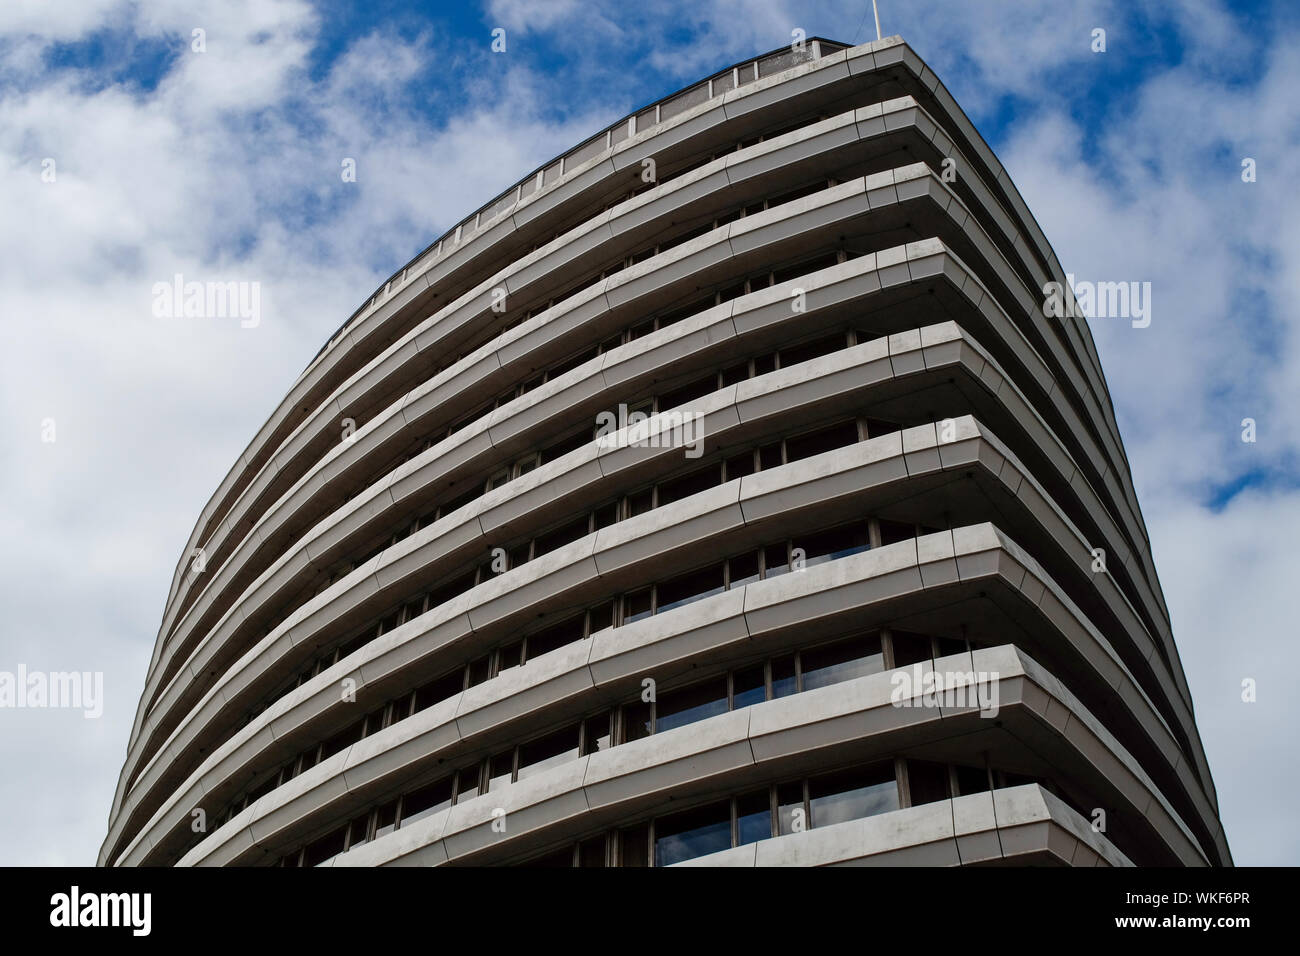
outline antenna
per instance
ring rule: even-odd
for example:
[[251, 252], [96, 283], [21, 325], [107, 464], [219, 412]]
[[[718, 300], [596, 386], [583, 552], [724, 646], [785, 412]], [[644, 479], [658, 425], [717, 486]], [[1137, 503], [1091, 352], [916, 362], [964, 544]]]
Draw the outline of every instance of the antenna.
[[876, 32], [878, 41], [882, 39], [882, 38], [879, 14], [876, 0], [872, 0], [872, 6], [875, 19]]

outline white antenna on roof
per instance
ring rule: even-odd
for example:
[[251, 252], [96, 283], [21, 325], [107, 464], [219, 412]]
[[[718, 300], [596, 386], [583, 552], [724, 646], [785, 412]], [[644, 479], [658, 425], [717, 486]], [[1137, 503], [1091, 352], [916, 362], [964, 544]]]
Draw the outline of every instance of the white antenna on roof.
[[878, 41], [882, 39], [882, 38], [879, 14], [876, 0], [872, 0], [872, 6], [875, 19], [876, 32]]

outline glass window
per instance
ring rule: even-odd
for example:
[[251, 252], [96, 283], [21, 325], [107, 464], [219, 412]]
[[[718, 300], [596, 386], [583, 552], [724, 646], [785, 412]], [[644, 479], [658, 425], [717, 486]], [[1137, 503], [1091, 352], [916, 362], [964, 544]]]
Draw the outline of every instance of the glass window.
[[655, 866], [665, 866], [731, 848], [730, 801], [722, 802], [661, 818], [655, 822]]
[[402, 827], [452, 806], [452, 777], [447, 777], [405, 795], [402, 804], [402, 814], [401, 823]]
[[890, 634], [893, 649], [894, 667], [900, 667], [931, 660], [931, 642], [929, 637], [908, 632], [894, 631]]
[[760, 470], [767, 470], [781, 466], [783, 462], [781, 442], [776, 442], [763, 446], [759, 450]]
[[342, 852], [345, 848], [348, 827], [345, 825], [340, 827], [311, 843], [305, 848], [303, 865], [307, 867], [313, 867], [325, 861]]
[[725, 464], [726, 472], [726, 479], [729, 481], [747, 476], [754, 473], [754, 454], [751, 450], [727, 459]]
[[623, 624], [629, 624], [649, 616], [652, 612], [652, 593], [650, 588], [645, 588], [628, 594], [624, 598], [624, 609]]
[[599, 751], [605, 750], [612, 746], [612, 712], [607, 711], [584, 720], [583, 737], [583, 756]]
[[418, 688], [416, 692], [415, 709], [419, 711], [426, 709], [461, 692], [464, 686], [465, 673], [462, 667], [432, 681]]
[[617, 522], [617, 502], [605, 505], [595, 511], [595, 529], [598, 530], [611, 526]]
[[795, 540], [794, 545], [803, 549], [806, 556], [806, 566], [810, 567], [870, 549], [868, 526], [866, 522], [855, 522]]
[[648, 702], [638, 701], [623, 706], [623, 730], [624, 742], [630, 742], [649, 736], [652, 728], [651, 721], [651, 707]]
[[724, 565], [719, 563], [667, 580], [659, 585], [656, 613], [661, 613], [724, 591]]
[[907, 760], [907, 772], [910, 800], [914, 807], [950, 798], [950, 793], [948, 769], [946, 765], [927, 761]]
[[456, 802], [458, 803], [478, 795], [480, 790], [479, 764], [474, 764], [460, 770], [457, 775], [456, 790]]
[[759, 569], [758, 552], [754, 551], [731, 558], [728, 563], [729, 579], [729, 588], [735, 588], [740, 587], [759, 578]]
[[882, 546], [888, 545], [915, 538], [915, 526], [910, 524], [884, 519], [880, 519], [879, 523]]
[[578, 847], [578, 866], [585, 867], [602, 868], [606, 866], [606, 836], [602, 834], [581, 842]]
[[780, 350], [780, 360], [783, 369], [845, 348], [846, 338], [845, 332], [837, 332], [813, 341], [794, 346], [785, 347]]
[[488, 793], [497, 790], [511, 782], [513, 777], [514, 755], [514, 748], [511, 748], [492, 757], [489, 763], [488, 786]]
[[545, 654], [579, 640], [584, 637], [585, 616], [581, 613], [566, 619], [528, 636], [527, 641], [527, 660], [531, 661]]
[[983, 767], [958, 766], [954, 768], [956, 772], [958, 795], [967, 795], [985, 792], [990, 789], [987, 770]]
[[579, 724], [574, 724], [543, 737], [524, 744], [519, 749], [519, 760], [518, 779], [522, 780], [526, 777], [562, 763], [575, 759], [579, 756]]
[[649, 865], [648, 854], [649, 833], [646, 824], [621, 831], [619, 835], [620, 865], [624, 867], [645, 867]]
[[725, 678], [718, 678], [662, 695], [656, 705], [655, 731], [659, 733], [702, 720], [715, 715], [727, 712], [727, 688]]
[[805, 691], [883, 671], [883, 658], [878, 635], [870, 635], [850, 639], [803, 652], [801, 658], [802, 687]]
[[713, 487], [721, 483], [721, 469], [718, 464], [712, 464], [660, 484], [658, 501], [660, 507], [673, 502], [678, 501]]
[[788, 546], [783, 543], [769, 546], [764, 549], [765, 569], [764, 578], [770, 578], [789, 572], [789, 559]]
[[736, 671], [733, 675], [733, 693], [732, 710], [738, 709], [762, 702], [766, 699], [765, 670], [761, 663], [752, 667]]
[[892, 761], [868, 767], [812, 778], [809, 782], [811, 826], [820, 827], [890, 811], [898, 808], [898, 796]]
[[772, 837], [772, 823], [769, 790], [762, 790], [737, 798], [737, 846], [745, 845]]
[[498, 653], [498, 673], [521, 665], [523, 657], [523, 641], [516, 641], [501, 649]]
[[794, 655], [790, 654], [772, 661], [772, 682], [773, 700], [796, 693], [797, 689]]
[[540, 536], [536, 539], [535, 556], [540, 556], [546, 554], [583, 537], [588, 533], [588, 517], [584, 515]]
[[855, 421], [847, 421], [787, 439], [786, 446], [787, 461], [793, 462], [832, 450], [854, 444], [857, 440], [857, 425]]
[[653, 509], [653, 487], [630, 495], [627, 499], [627, 512], [629, 518], [648, 512]]
[[394, 800], [378, 807], [376, 818], [375, 840], [393, 831], [396, 827], [397, 800]]
[[803, 785], [801, 781], [780, 785], [777, 789], [779, 835], [786, 835], [795, 832], [808, 829], [808, 822], [805, 816]]
[[593, 634], [613, 626], [613, 619], [614, 603], [610, 601], [596, 606], [589, 611], [589, 634]]
[[471, 663], [469, 666], [468, 687], [473, 687], [489, 679], [491, 659], [490, 655], [484, 655]]
[[367, 811], [351, 821], [349, 832], [349, 839], [348, 843], [349, 849], [365, 844], [369, 838], [369, 828], [371, 813]]

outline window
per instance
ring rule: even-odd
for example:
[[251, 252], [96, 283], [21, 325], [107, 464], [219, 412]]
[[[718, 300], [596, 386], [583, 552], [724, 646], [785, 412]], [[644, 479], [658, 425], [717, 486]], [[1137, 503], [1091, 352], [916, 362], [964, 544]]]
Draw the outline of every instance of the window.
[[801, 653], [802, 690], [806, 691], [884, 671], [880, 640], [876, 634], [835, 643]]
[[656, 614], [711, 596], [725, 590], [724, 565], [719, 563], [667, 580], [658, 586]]
[[655, 733], [660, 733], [728, 711], [728, 700], [726, 678], [720, 678], [662, 695], [656, 703]]
[[790, 654], [772, 661], [772, 698], [777, 699], [794, 694], [797, 689], [794, 655]]
[[585, 615], [577, 614], [528, 636], [526, 646], [527, 660], [531, 661], [545, 654], [583, 638]]
[[759, 563], [758, 552], [749, 552], [728, 560], [728, 588], [736, 588], [759, 579]]
[[624, 867], [645, 867], [649, 865], [649, 835], [648, 826], [642, 825], [620, 831], [619, 836], [619, 849], [620, 865]]
[[593, 717], [587, 718], [583, 723], [581, 756], [608, 749], [613, 745], [613, 712], [606, 711]]
[[967, 795], [985, 792], [990, 789], [987, 769], [983, 767], [955, 766], [955, 772], [958, 795]]
[[861, 552], [870, 549], [869, 529], [866, 522], [858, 522], [821, 532], [795, 542], [795, 546], [800, 547], [804, 550], [808, 567]]
[[648, 587], [628, 594], [624, 599], [624, 607], [623, 624], [629, 624], [647, 617], [653, 612], [652, 595], [652, 589]]
[[815, 777], [809, 781], [810, 824], [814, 827], [822, 827], [898, 809], [898, 796], [892, 761], [871, 767]]
[[520, 746], [519, 751], [519, 765], [517, 779], [521, 780], [529, 776], [543, 771], [558, 764], [575, 759], [579, 756], [579, 725], [575, 724]]
[[786, 835], [797, 831], [802, 831], [808, 829], [808, 824], [804, 801], [803, 782], [781, 784], [777, 789], [779, 835]]
[[307, 867], [313, 867], [344, 851], [348, 829], [346, 825], [325, 835], [307, 846], [304, 853], [303, 865]]
[[418, 820], [452, 806], [452, 777], [446, 777], [407, 794], [403, 799], [401, 825], [404, 827]]
[[772, 834], [770, 795], [768, 789], [764, 789], [738, 798], [736, 802], [736, 845], [741, 846], [770, 838]]
[[731, 848], [730, 801], [726, 801], [662, 818], [655, 823], [655, 866], [665, 866]]
[[732, 709], [738, 709], [762, 702], [766, 699], [766, 685], [764, 668], [761, 663], [752, 667], [736, 671], [733, 677], [733, 686]]
[[907, 760], [907, 773], [910, 801], [914, 807], [950, 798], [950, 793], [948, 769], [945, 765], [927, 761]]
[[796, 461], [856, 443], [858, 438], [856, 421], [846, 421], [787, 439], [786, 444], [786, 459], [790, 462]]
[[893, 651], [893, 667], [900, 667], [931, 660], [931, 639], [927, 636], [894, 630], [891, 634], [891, 640]]

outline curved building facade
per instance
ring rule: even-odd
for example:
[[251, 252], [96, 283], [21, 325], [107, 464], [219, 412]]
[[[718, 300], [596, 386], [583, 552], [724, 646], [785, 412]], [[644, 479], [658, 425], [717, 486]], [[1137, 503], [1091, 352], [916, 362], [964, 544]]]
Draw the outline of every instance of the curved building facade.
[[172, 584], [99, 858], [102, 865], [735, 865], [908, 864], [1231, 865], [1216, 798], [1097, 353], [1084, 320], [1043, 317], [1042, 288], [1065, 274], [1007, 174], [933, 72], [897, 37], [850, 48], [821, 39], [736, 65], [628, 117], [518, 183], [396, 273], [323, 347], [226, 477], [200, 516]]

